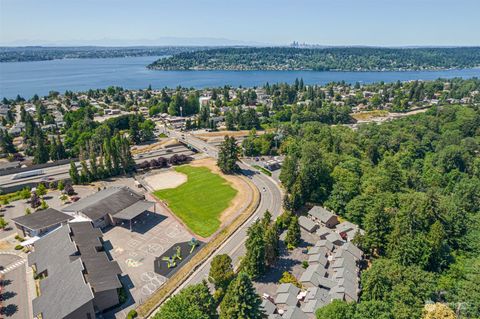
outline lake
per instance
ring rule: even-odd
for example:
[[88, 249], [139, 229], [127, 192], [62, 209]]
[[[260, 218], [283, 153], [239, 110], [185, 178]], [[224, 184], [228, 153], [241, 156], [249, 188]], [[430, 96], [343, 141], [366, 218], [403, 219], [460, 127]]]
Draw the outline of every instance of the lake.
[[434, 71], [376, 72], [326, 72], [304, 71], [160, 71], [150, 70], [145, 67], [159, 57], [131, 57], [127, 58], [79, 59], [28, 62], [0, 63], [0, 97], [12, 98], [19, 94], [27, 99], [35, 94], [44, 95], [53, 90], [63, 93], [65, 90], [80, 91], [111, 86], [120, 86], [127, 89], [136, 89], [145, 88], [151, 84], [153, 88], [172, 87], [179, 86], [200, 88], [209, 87], [215, 87], [227, 85], [249, 87], [262, 85], [266, 83], [286, 82], [291, 83], [297, 78], [302, 78], [306, 84], [325, 84], [332, 81], [339, 81], [367, 83], [383, 81], [432, 80], [440, 77], [444, 78], [461, 77], [465, 78], [480, 77], [480, 69], [473, 69]]

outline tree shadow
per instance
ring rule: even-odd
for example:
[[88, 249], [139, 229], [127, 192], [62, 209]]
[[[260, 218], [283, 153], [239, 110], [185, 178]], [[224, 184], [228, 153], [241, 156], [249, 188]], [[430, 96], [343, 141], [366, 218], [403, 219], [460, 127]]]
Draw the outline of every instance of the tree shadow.
[[5, 306], [0, 309], [0, 315], [3, 315], [7, 317], [13, 316], [18, 310], [18, 306], [14, 304], [10, 304], [6, 306]]
[[9, 299], [12, 298], [18, 294], [16, 292], [8, 291], [6, 292], [5, 292], [1, 294], [0, 295], [0, 301], [4, 301]]

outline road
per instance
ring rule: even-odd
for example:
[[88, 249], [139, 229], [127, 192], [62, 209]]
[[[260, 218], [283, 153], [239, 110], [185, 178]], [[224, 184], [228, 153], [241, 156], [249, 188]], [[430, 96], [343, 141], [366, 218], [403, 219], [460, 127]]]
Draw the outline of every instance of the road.
[[[282, 212], [282, 201], [283, 195], [279, 186], [270, 178], [265, 175], [260, 173], [251, 167], [241, 162], [239, 165], [243, 174], [247, 176], [258, 189], [260, 193], [260, 202], [258, 207], [246, 223], [236, 230], [234, 234], [229, 239], [223, 243], [217, 251], [208, 258], [206, 262], [201, 265], [173, 294], [178, 293], [183, 287], [193, 284], [200, 283], [203, 279], [207, 279], [210, 268], [210, 263], [214, 256], [221, 254], [228, 254], [232, 259], [235, 266], [238, 266], [240, 258], [246, 253], [245, 243], [247, 236], [246, 232], [248, 228], [257, 218], [261, 218], [266, 210], [270, 210], [274, 219]], [[190, 134], [169, 130], [169, 134], [189, 144], [215, 158], [217, 157], [218, 151], [216, 147], [207, 143], [204, 141], [195, 137]]]
[[12, 267], [12, 269], [3, 274], [3, 278], [1, 279], [0, 318], [22, 319], [26, 318], [30, 318], [29, 311], [29, 300], [27, 290], [26, 263], [24, 262], [20, 264], [18, 263], [23, 260], [18, 256], [6, 254], [0, 254], [0, 265], [5, 269]]
[[[0, 185], [6, 188], [15, 186], [22, 185], [29, 183], [36, 183], [41, 182], [43, 178], [48, 177], [54, 178], [51, 180], [59, 180], [69, 178], [69, 174], [70, 164], [61, 165], [45, 168], [43, 170], [45, 174], [37, 176], [13, 180], [12, 177], [15, 174], [4, 175], [6, 176], [0, 176]], [[168, 158], [175, 154], [183, 154], [187, 155], [192, 154], [189, 150], [182, 146], [175, 146], [167, 149], [153, 151], [148, 153], [140, 154], [134, 156], [134, 159], [137, 164], [150, 159], [154, 158], [163, 157]], [[80, 168], [80, 161], [75, 164]]]

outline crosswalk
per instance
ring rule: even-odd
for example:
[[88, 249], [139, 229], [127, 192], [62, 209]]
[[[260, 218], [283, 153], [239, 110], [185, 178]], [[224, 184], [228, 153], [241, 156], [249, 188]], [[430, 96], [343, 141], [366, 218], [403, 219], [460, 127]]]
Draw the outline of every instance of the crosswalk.
[[12, 270], [17, 268], [24, 264], [26, 260], [25, 259], [21, 259], [23, 260], [20, 260], [10, 264], [6, 267], [1, 270], [0, 271], [0, 275], [6, 274], [7, 273]]

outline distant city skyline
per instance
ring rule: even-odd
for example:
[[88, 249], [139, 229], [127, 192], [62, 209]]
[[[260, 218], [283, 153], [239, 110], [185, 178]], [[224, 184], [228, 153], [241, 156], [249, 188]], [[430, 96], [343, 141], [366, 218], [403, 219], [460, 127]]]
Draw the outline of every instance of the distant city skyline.
[[174, 1], [152, 0], [101, 0], [66, 1], [62, 0], [0, 0], [0, 46], [40, 45], [102, 45], [106, 46], [139, 45], [286, 45], [295, 42], [331, 46], [470, 46], [480, 45], [480, 20], [478, 16], [480, 0], [363, 0], [316, 0], [262, 0], [232, 0], [228, 1], [212, 0], [178, 0]]

